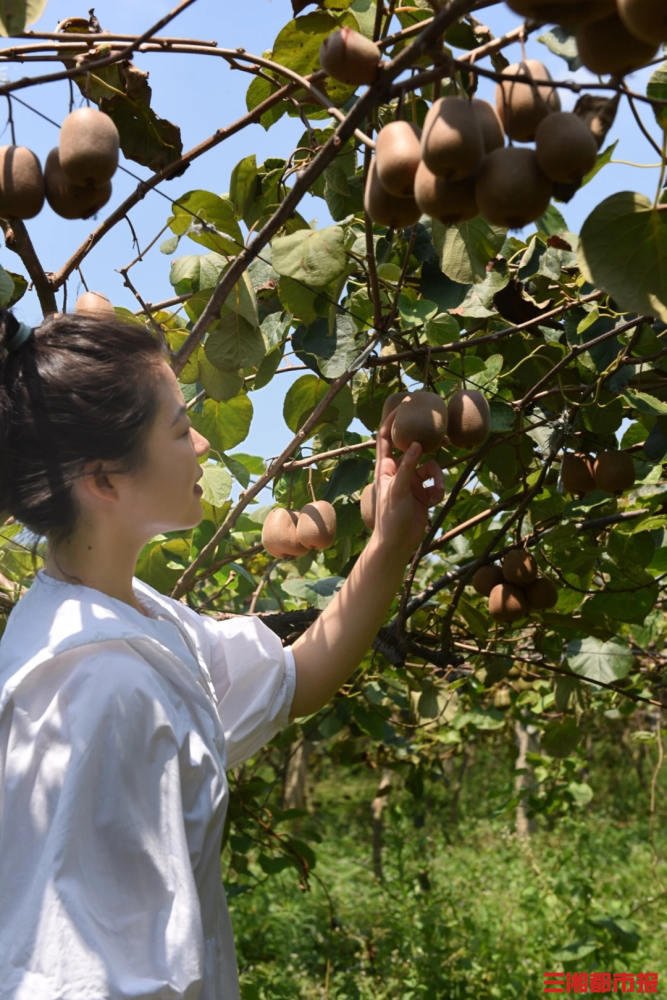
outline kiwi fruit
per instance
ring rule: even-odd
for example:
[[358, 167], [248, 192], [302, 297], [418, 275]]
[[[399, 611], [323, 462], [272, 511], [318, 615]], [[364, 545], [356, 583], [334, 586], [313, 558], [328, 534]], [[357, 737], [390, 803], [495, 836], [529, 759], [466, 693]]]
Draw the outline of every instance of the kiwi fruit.
[[474, 174], [481, 164], [484, 154], [484, 143], [482, 131], [471, 101], [458, 97], [444, 97], [435, 101], [427, 113], [424, 123], [421, 142], [422, 158], [427, 168], [438, 177], [451, 181], [461, 180]]
[[385, 400], [383, 406], [381, 418], [381, 426], [389, 415], [389, 414], [395, 410], [402, 401], [411, 394], [407, 391], [399, 391], [388, 396]]
[[637, 39], [651, 46], [657, 40], [667, 43], [667, 5], [664, 0], [618, 0], [617, 5], [618, 14], [626, 29]]
[[538, 570], [537, 564], [533, 556], [523, 549], [514, 549], [507, 553], [502, 560], [502, 570], [505, 580], [509, 583], [519, 587], [524, 587], [530, 584], [536, 579]]
[[59, 145], [61, 167], [70, 180], [75, 184], [82, 185], [100, 186], [110, 181], [118, 166], [119, 136], [115, 125], [108, 115], [93, 108], [80, 108], [70, 113], [65, 119], [61, 127]]
[[620, 494], [632, 488], [635, 482], [635, 469], [633, 461], [630, 455], [623, 451], [607, 451], [600, 454], [595, 461], [593, 469], [595, 484], [598, 489], [611, 494]]
[[75, 313], [79, 315], [85, 315], [95, 319], [105, 320], [116, 319], [116, 314], [113, 306], [109, 299], [101, 293], [93, 291], [87, 291], [78, 298], [75, 304]]
[[656, 36], [653, 41], [647, 42], [636, 37], [628, 31], [618, 14], [614, 12], [608, 16], [591, 24], [580, 25], [575, 32], [579, 57], [584, 66], [592, 72], [600, 76], [610, 74], [620, 76], [633, 72], [652, 60], [658, 50], [659, 40]]
[[0, 147], [0, 215], [4, 218], [30, 219], [36, 216], [42, 209], [45, 196], [45, 184], [40, 161], [32, 151], [22, 146], [9, 145]]
[[408, 197], [413, 195], [415, 175], [421, 160], [421, 129], [409, 122], [402, 120], [389, 123], [381, 129], [377, 137], [375, 155], [377, 175], [383, 188], [390, 194], [400, 197]]
[[416, 202], [423, 213], [446, 224], [458, 223], [470, 220], [479, 214], [475, 194], [475, 178], [470, 177], [457, 181], [448, 181], [434, 175], [422, 161], [419, 165], [415, 179], [414, 192]]
[[467, 447], [482, 444], [488, 438], [490, 427], [490, 408], [486, 398], [479, 390], [461, 390], [454, 393], [448, 401], [448, 412], [447, 435], [451, 443], [456, 447]]
[[527, 605], [522, 591], [508, 583], [500, 583], [493, 588], [489, 596], [489, 612], [492, 618], [500, 622], [511, 622], [519, 620], [525, 617], [527, 613]]
[[489, 102], [473, 97], [472, 108], [481, 130], [485, 155], [505, 145], [505, 135], [503, 127], [497, 112]]
[[350, 28], [345, 27], [340, 30], [328, 35], [321, 44], [319, 56], [321, 66], [330, 77], [342, 83], [358, 86], [372, 83], [376, 78], [381, 57], [380, 51], [376, 45], [364, 36]]
[[551, 181], [565, 184], [578, 183], [595, 166], [598, 150], [596, 141], [587, 125], [579, 115], [569, 112], [557, 112], [550, 115], [539, 124], [535, 136], [536, 156], [541, 169]]
[[493, 703], [495, 708], [500, 710], [504, 710], [510, 707], [511, 703], [511, 697], [509, 688], [505, 687], [497, 689], [494, 694], [494, 699]]
[[391, 432], [394, 445], [401, 451], [406, 452], [413, 442], [419, 442], [424, 453], [436, 452], [442, 444], [447, 432], [447, 404], [437, 393], [426, 391], [417, 391], [409, 394], [398, 406]]
[[558, 599], [558, 591], [552, 580], [547, 577], [539, 576], [535, 581], [527, 586], [523, 592], [529, 610], [535, 610], [539, 611], [554, 607], [557, 603]]
[[284, 559], [298, 557], [307, 553], [308, 549], [299, 543], [297, 536], [298, 512], [291, 509], [278, 507], [270, 511], [263, 525], [261, 538], [262, 544], [267, 552], [274, 557]]
[[392, 228], [401, 228], [414, 225], [420, 218], [421, 212], [413, 196], [398, 197], [387, 192], [383, 187], [377, 175], [375, 158], [371, 163], [368, 174], [364, 196], [364, 207], [367, 214], [374, 223]]
[[563, 486], [566, 491], [574, 495], [585, 495], [596, 490], [596, 484], [593, 475], [593, 462], [589, 455], [581, 453], [568, 453], [563, 456], [561, 467], [561, 477]]
[[521, 142], [529, 142], [534, 139], [536, 130], [541, 121], [553, 112], [560, 111], [561, 106], [558, 91], [547, 83], [552, 80], [548, 70], [540, 61], [531, 59], [510, 66], [503, 70], [503, 76], [519, 76], [527, 78], [525, 83], [512, 80], [503, 81], [496, 86], [496, 108], [506, 133], [511, 139]]
[[367, 485], [361, 493], [360, 502], [360, 507], [362, 519], [367, 528], [372, 531], [375, 527], [376, 505], [376, 499], [375, 482]]
[[478, 594], [488, 597], [494, 587], [505, 582], [503, 573], [500, 567], [495, 565], [486, 565], [479, 567], [472, 578], [471, 584]]
[[568, 26], [574, 26], [596, 20], [606, 16], [614, 10], [616, 0], [507, 0], [508, 6], [516, 13], [527, 18], [532, 18], [544, 22], [552, 22]]
[[113, 190], [110, 181], [98, 187], [75, 185], [64, 172], [60, 164], [59, 148], [55, 147], [48, 154], [44, 170], [45, 193], [48, 204], [57, 214], [66, 219], [87, 219], [93, 215], [109, 201]]
[[305, 505], [299, 513], [296, 531], [298, 542], [308, 550], [323, 550], [328, 548], [334, 543], [336, 536], [336, 513], [334, 507], [326, 501], [320, 500]]
[[553, 189], [552, 181], [543, 173], [533, 149], [516, 147], [504, 147], [495, 150], [485, 158], [475, 180], [475, 195], [480, 212], [488, 222], [509, 229], [519, 229], [541, 217], [548, 209]]

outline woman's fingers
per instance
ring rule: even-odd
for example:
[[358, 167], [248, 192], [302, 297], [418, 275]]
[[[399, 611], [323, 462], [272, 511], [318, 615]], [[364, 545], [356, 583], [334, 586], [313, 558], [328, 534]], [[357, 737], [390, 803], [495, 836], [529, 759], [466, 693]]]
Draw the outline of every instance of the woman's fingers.
[[411, 492], [413, 478], [417, 471], [417, 467], [422, 451], [421, 445], [417, 442], [413, 442], [408, 449], [402, 456], [395, 475], [392, 488], [398, 496], [404, 496]]

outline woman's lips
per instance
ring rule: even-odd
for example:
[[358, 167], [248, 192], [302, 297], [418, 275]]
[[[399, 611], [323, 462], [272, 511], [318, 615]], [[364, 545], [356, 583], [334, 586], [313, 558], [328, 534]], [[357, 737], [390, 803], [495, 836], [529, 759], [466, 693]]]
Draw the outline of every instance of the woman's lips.
[[203, 490], [199, 483], [196, 483], [193, 489], [193, 490], [196, 494], [200, 496], [203, 495]]

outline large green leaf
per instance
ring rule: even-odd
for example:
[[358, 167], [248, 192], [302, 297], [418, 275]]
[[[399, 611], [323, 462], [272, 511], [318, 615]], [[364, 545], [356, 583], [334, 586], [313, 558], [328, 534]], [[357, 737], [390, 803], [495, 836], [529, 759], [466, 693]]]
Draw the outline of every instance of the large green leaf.
[[232, 478], [230, 473], [227, 469], [215, 464], [205, 464], [202, 470], [202, 478], [200, 484], [203, 490], [203, 499], [215, 507], [221, 507], [230, 495], [232, 486]]
[[204, 348], [200, 347], [198, 354], [198, 379], [209, 397], [217, 401], [228, 400], [238, 395], [242, 388], [244, 383], [243, 375], [236, 371], [224, 371], [213, 365], [206, 356]]
[[624, 642], [614, 639], [605, 642], [593, 637], [573, 640], [567, 645], [567, 658], [571, 670], [579, 675], [594, 681], [600, 681], [604, 683], [612, 683], [627, 676], [632, 666], [632, 652]]
[[42, 14], [49, 0], [1, 0], [0, 5], [0, 36], [13, 36], [19, 34], [29, 25], [37, 21]]
[[[278, 84], [273, 84], [264, 77], [256, 77], [251, 83], [246, 93], [246, 106], [248, 111], [252, 111], [280, 88]], [[261, 115], [259, 121], [263, 128], [267, 130], [287, 112], [287, 102], [282, 100], [266, 111]]]
[[[647, 97], [663, 101], [667, 100], [667, 61], [656, 68], [650, 78], [647, 88]], [[667, 105], [663, 104], [661, 105], [654, 105], [654, 111], [657, 122], [663, 130], [667, 131]]]
[[260, 330], [251, 326], [246, 319], [238, 313], [227, 313], [222, 317], [208, 337], [204, 346], [206, 356], [212, 365], [224, 371], [238, 371], [238, 369], [259, 366], [266, 353], [265, 342]]
[[[326, 379], [335, 379], [345, 371], [361, 351], [365, 335], [359, 335], [354, 322], [350, 316], [342, 314], [337, 316], [333, 330], [329, 333], [329, 322], [324, 319], [317, 320], [308, 330], [301, 339], [300, 351], [316, 356], [320, 372]], [[360, 342], [355, 341], [356, 336], [360, 336]]]
[[611, 295], [623, 310], [652, 315], [667, 321], [667, 206], [654, 210], [649, 200], [643, 195], [631, 192], [619, 192], [604, 200], [587, 218], [582, 229], [579, 244], [579, 257], [582, 273], [591, 284]]
[[[330, 385], [313, 375], [304, 375], [295, 381], [287, 392], [284, 402], [283, 415], [288, 428], [296, 433], [328, 391]], [[323, 424], [332, 423], [342, 429], [346, 428], [353, 418], [354, 408], [351, 391], [348, 386], [344, 386], [325, 411], [320, 422], [310, 433], [314, 434]]]
[[171, 266], [169, 279], [177, 295], [194, 293], [215, 287], [226, 264], [225, 258], [216, 253], [203, 255], [185, 255], [174, 260]]
[[211, 399], [205, 399], [202, 413], [197, 413], [194, 409], [190, 411], [190, 418], [196, 430], [208, 439], [212, 448], [220, 453], [225, 452], [241, 443], [247, 436], [253, 416], [252, 402], [244, 392], [230, 400], [217, 402]]
[[4, 268], [0, 267], [0, 307], [7, 308], [10, 302], [15, 301], [14, 297], [15, 293], [15, 285], [12, 276]]
[[348, 263], [345, 251], [345, 238], [343, 229], [337, 225], [320, 230], [299, 230], [291, 235], [275, 238], [272, 242], [272, 261], [274, 269], [281, 275], [296, 279], [316, 288], [321, 288], [337, 278], [345, 271]]
[[173, 215], [169, 220], [169, 226], [176, 235], [181, 236], [186, 234], [195, 242], [217, 253], [236, 255], [244, 245], [243, 236], [235, 216], [233, 203], [227, 198], [223, 198], [213, 193], [201, 190], [186, 192], [172, 204]]
[[237, 163], [232, 172], [230, 182], [230, 197], [232, 201], [237, 219], [241, 219], [246, 215], [255, 194], [257, 177], [257, 167], [255, 154], [251, 154]]
[[433, 221], [433, 241], [439, 257], [441, 270], [452, 280], [461, 284], [482, 283], [487, 275], [487, 263], [497, 255], [505, 240], [507, 230], [489, 224], [480, 215], [469, 222], [446, 226], [436, 220]]

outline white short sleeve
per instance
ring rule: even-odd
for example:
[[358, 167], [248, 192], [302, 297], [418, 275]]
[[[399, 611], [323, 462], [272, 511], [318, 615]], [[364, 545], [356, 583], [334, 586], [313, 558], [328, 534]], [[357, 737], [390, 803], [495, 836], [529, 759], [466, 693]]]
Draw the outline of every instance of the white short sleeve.
[[0, 727], [0, 739], [7, 747], [0, 833], [0, 998], [15, 1000], [102, 1000], [196, 998], [200, 994], [204, 973], [204, 944], [200, 904], [188, 850], [179, 769], [178, 714], [159, 675], [121, 642], [109, 642], [97, 651], [63, 653], [51, 660], [36, 680], [33, 692], [24, 692]]
[[218, 711], [224, 728], [227, 753], [227, 767], [233, 767], [248, 759], [288, 723], [296, 682], [296, 673], [293, 653], [289, 647], [283, 648], [279, 637], [256, 617], [241, 617], [218, 621], [206, 615], [199, 615], [210, 638], [210, 658], [208, 666], [217, 697]]

